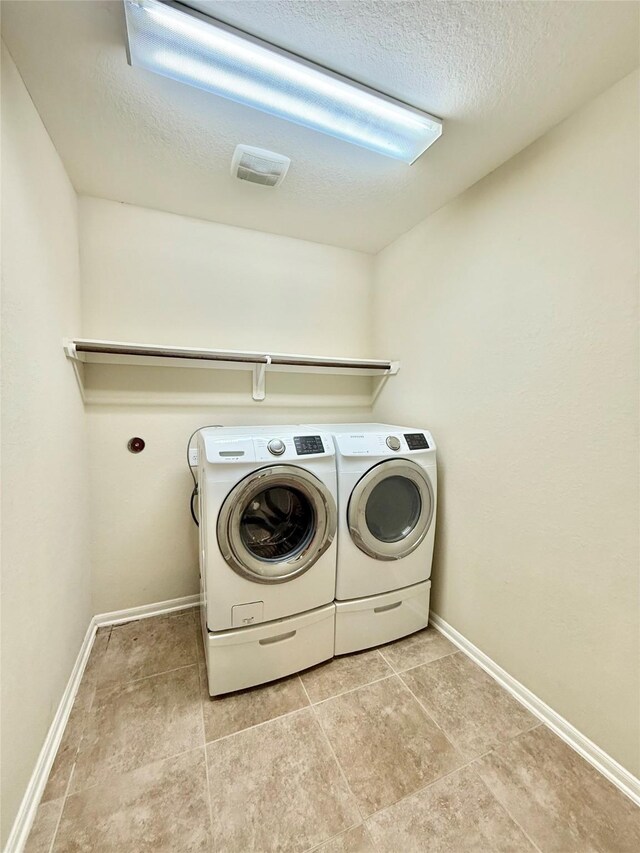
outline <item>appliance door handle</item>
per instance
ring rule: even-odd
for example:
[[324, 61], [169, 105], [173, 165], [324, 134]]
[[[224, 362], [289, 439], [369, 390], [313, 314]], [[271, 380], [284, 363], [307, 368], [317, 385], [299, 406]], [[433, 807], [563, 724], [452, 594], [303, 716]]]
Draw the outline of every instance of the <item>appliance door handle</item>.
[[399, 601], [392, 603], [375, 608], [374, 609], [374, 613], [380, 613], [389, 611], [398, 607], [402, 604], [402, 601]]
[[294, 630], [289, 632], [279, 635], [272, 637], [259, 640], [259, 645], [268, 645], [280, 642], [285, 640], [291, 638], [296, 635], [297, 631]]

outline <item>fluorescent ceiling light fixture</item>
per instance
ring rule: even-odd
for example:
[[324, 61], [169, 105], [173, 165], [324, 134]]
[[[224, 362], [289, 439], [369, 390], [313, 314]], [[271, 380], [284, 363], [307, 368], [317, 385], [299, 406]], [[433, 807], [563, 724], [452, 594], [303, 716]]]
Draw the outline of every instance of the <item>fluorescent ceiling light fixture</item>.
[[410, 164], [414, 162], [442, 133], [442, 122], [433, 116], [388, 97], [178, 4], [156, 0], [124, 0], [130, 63], [159, 74]]

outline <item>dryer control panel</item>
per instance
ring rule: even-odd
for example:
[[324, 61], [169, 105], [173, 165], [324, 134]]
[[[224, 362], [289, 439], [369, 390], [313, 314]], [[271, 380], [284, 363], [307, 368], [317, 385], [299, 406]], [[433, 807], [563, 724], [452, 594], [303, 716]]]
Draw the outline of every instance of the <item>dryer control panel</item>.
[[407, 433], [399, 430], [393, 432], [389, 431], [379, 432], [353, 432], [336, 433], [335, 438], [341, 456], [373, 456], [384, 457], [414, 453], [435, 452], [435, 445], [428, 431]]
[[429, 449], [429, 445], [428, 441], [424, 433], [406, 433], [404, 436], [409, 450]]

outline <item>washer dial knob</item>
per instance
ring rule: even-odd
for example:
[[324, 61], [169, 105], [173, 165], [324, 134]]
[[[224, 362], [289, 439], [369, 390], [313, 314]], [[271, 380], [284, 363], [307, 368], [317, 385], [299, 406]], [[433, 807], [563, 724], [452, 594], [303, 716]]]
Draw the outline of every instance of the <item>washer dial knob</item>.
[[286, 447], [283, 441], [279, 439], [273, 439], [268, 442], [267, 447], [268, 451], [273, 455], [278, 456], [282, 455], [285, 451]]
[[389, 448], [394, 451], [399, 451], [401, 446], [400, 440], [395, 436], [388, 436], [386, 439], [386, 443]]

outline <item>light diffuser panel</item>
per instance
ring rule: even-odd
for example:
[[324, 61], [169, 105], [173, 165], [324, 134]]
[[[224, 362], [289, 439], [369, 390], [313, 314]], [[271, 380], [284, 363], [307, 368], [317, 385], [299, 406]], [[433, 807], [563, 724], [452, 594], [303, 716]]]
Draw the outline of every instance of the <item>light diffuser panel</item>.
[[442, 133], [442, 124], [439, 119], [367, 88], [211, 19], [192, 12], [179, 4], [148, 0], [124, 0], [131, 64], [148, 70], [393, 158], [412, 164]]

